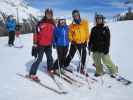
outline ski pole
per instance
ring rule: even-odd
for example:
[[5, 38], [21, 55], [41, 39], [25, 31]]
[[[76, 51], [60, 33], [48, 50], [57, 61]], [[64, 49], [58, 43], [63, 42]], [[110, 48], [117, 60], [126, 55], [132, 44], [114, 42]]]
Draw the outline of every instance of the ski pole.
[[[80, 59], [78, 71], [79, 74], [81, 70], [81, 66], [84, 65], [82, 63], [82, 45], [80, 45], [80, 48], [81, 50], [77, 50], [78, 52], [78, 54]], [[76, 48], [78, 49], [78, 47]]]
[[57, 55], [58, 53], [57, 57], [58, 67], [60, 77], [60, 81], [62, 77], [61, 73], [61, 70], [59, 58], [58, 55], [59, 57], [58, 50], [57, 48]]

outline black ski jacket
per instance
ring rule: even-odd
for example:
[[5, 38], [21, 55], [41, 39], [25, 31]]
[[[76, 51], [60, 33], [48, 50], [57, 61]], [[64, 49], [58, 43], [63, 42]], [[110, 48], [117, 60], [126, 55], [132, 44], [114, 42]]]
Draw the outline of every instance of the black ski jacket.
[[90, 40], [88, 45], [88, 49], [93, 52], [98, 52], [102, 53], [107, 54], [109, 53], [110, 41], [110, 31], [108, 27], [106, 26], [94, 26], [91, 31], [91, 33]]

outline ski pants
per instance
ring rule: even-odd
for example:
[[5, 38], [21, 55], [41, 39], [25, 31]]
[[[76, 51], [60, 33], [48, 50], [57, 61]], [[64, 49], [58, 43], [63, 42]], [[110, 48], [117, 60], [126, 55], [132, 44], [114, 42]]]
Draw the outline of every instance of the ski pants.
[[54, 69], [58, 69], [60, 66], [60, 68], [64, 68], [65, 66], [67, 53], [68, 51], [68, 47], [64, 46], [58, 46], [57, 49], [57, 57], [58, 57], [55, 61], [54, 65]]
[[52, 46], [39, 46], [38, 49], [38, 55], [36, 60], [32, 65], [30, 71], [30, 75], [35, 75], [39, 66], [39, 65], [43, 58], [44, 52], [45, 52], [47, 60], [47, 66], [48, 70], [52, 69], [53, 68], [53, 64], [52, 51]]
[[70, 48], [69, 54], [68, 55], [66, 59], [66, 65], [64, 66], [68, 66], [73, 58], [77, 50], [78, 50], [78, 52], [81, 58], [81, 66], [78, 66], [84, 68], [86, 59], [86, 52], [87, 54], [86, 49], [86, 45], [84, 44], [79, 44], [71, 43]]
[[97, 52], [93, 52], [93, 60], [96, 67], [96, 74], [102, 74], [103, 72], [103, 64], [107, 66], [105, 67], [109, 67], [108, 68], [111, 73], [111, 74], [115, 74], [119, 71], [118, 70], [117, 66], [113, 63], [109, 54], [106, 54]]
[[8, 44], [10, 45], [10, 44], [14, 45], [15, 37], [15, 31], [10, 31], [8, 36], [9, 36]]

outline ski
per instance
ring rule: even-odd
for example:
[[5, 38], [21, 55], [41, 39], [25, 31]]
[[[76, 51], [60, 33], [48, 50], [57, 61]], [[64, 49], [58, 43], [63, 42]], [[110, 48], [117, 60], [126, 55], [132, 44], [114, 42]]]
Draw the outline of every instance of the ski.
[[[124, 85], [128, 85], [132, 84], [132, 81], [131, 81], [120, 75], [116, 75], [116, 77], [111, 77], [116, 79], [116, 81], [120, 82]], [[109, 74], [111, 73], [107, 70], [109, 69], [104, 68], [107, 73], [105, 74]], [[96, 65], [94, 63], [92, 66], [96, 67]]]
[[19, 46], [14, 46], [14, 48], [23, 48], [25, 46], [21, 45]]
[[61, 91], [53, 88], [49, 86], [44, 84], [43, 82], [42, 84], [41, 80], [39, 81], [35, 81], [29, 78], [22, 74], [18, 73], [16, 74], [21, 77], [22, 77], [31, 81], [35, 83], [36, 83], [42, 87], [43, 87], [49, 90], [61, 95], [62, 94], [67, 94], [67, 92]]
[[91, 83], [97, 82], [98, 80], [97, 79], [90, 76], [83, 75], [75, 71], [70, 71], [72, 70], [65, 69], [66, 71], [71, 73], [75, 75], [77, 77], [83, 80], [89, 79], [87, 80], [91, 81]]
[[[67, 82], [68, 83], [72, 85], [73, 84], [72, 81], [71, 81], [63, 76], [61, 78]], [[56, 73], [54, 74], [59, 77], [60, 77], [60, 74]]]
[[80, 80], [77, 80], [69, 75], [68, 75], [66, 71], [64, 71], [66, 72], [62, 74], [67, 77], [69, 79], [80, 84], [80, 85], [84, 85], [84, 83], [79, 81]]
[[64, 87], [62, 83], [57, 80], [54, 75], [49, 75], [58, 88], [65, 93], [67, 93], [65, 89], [62, 87]]
[[[90, 91], [91, 88], [92, 90], [90, 83], [90, 82], [87, 78], [83, 80], [82, 78], [82, 80], [78, 77], [69, 72], [65, 71], [65, 75], [69, 78], [75, 82], [79, 83], [81, 86], [87, 85]], [[70, 75], [67, 75], [68, 74]], [[86, 85], [86, 83], [87, 83], [87, 84]]]
[[117, 77], [113, 77], [117, 80], [116, 81], [120, 82], [124, 85], [127, 86], [133, 83], [131, 82], [133, 81], [131, 81], [120, 75], [115, 76]]
[[[64, 75], [62, 73], [61, 77], [62, 79], [71, 85], [78, 86], [76, 87], [81, 87], [81, 85], [76, 82], [73, 81]], [[59, 73], [55, 73], [55, 76], [56, 74], [59, 78], [60, 76], [60, 74]]]

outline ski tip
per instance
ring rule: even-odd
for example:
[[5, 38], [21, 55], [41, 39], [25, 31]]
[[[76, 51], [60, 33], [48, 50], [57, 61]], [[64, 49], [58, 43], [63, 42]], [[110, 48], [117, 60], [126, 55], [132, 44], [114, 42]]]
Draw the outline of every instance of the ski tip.
[[68, 92], [64, 91], [62, 91], [61, 94], [68, 94]]
[[110, 85], [106, 87], [111, 88], [113, 87]]
[[125, 83], [126, 87], [127, 86], [131, 84], [133, 83], [131, 81], [127, 81], [129, 82]]
[[14, 46], [14, 48], [23, 48], [25, 46], [22, 45], [20, 46]]

